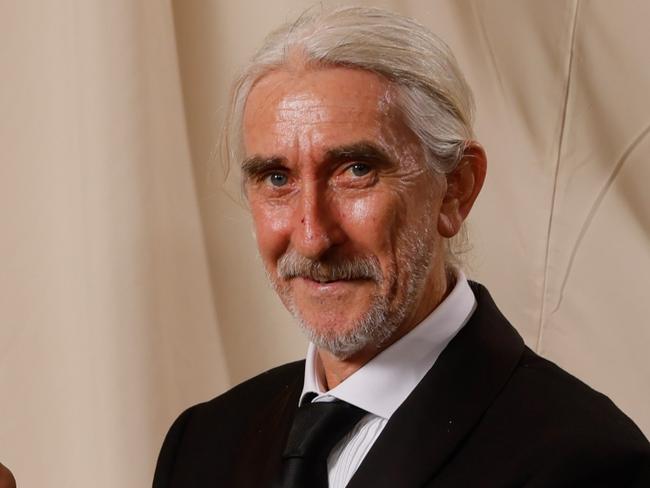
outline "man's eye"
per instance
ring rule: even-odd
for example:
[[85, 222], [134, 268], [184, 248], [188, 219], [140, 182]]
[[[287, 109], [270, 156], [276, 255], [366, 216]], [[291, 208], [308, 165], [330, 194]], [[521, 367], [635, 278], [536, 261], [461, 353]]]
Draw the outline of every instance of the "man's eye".
[[279, 187], [283, 186], [287, 183], [288, 179], [286, 174], [278, 172], [274, 172], [276, 173], [272, 173], [267, 176], [267, 182], [268, 180], [272, 186]]
[[364, 176], [370, 172], [371, 171], [371, 167], [367, 164], [363, 163], [354, 163], [350, 168], [350, 169], [355, 176], [360, 177]]

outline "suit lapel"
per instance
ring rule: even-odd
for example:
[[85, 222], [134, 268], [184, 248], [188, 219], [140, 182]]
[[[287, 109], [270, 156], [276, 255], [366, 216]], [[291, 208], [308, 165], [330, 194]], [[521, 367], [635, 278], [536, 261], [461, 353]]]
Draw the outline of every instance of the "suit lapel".
[[523, 340], [499, 312], [486, 289], [480, 285], [471, 283], [478, 305], [470, 320], [445, 349], [429, 372], [391, 418], [349, 484], [347, 488], [392, 488], [398, 486], [402, 488], [422, 486], [438, 472], [459, 447], [510, 377], [524, 350]]

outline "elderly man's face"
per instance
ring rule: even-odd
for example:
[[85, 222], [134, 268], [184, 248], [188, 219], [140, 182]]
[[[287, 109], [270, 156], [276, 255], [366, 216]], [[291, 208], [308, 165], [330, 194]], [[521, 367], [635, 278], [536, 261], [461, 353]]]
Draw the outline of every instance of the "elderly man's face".
[[441, 203], [446, 185], [445, 179], [426, 170], [424, 154], [416, 138], [403, 122], [393, 104], [394, 92], [389, 82], [370, 72], [344, 68], [326, 69], [272, 72], [257, 82], [248, 99], [244, 116], [244, 144], [247, 158], [242, 167], [245, 186], [251, 209], [260, 253], [271, 281], [286, 307], [297, 317], [315, 344], [342, 359], [365, 349], [380, 346], [414, 326], [435, 307], [444, 287], [443, 244], [437, 229]]

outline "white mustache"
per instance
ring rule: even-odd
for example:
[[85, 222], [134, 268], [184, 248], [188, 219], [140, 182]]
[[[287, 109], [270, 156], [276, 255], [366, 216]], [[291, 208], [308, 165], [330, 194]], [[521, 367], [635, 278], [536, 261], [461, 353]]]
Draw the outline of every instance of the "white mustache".
[[349, 258], [341, 258], [326, 260], [314, 260], [305, 257], [293, 251], [288, 251], [278, 261], [278, 273], [280, 277], [286, 279], [298, 277], [307, 278], [319, 282], [328, 282], [340, 280], [347, 280], [368, 279], [381, 282], [383, 277], [379, 263], [375, 257], [361, 256]]

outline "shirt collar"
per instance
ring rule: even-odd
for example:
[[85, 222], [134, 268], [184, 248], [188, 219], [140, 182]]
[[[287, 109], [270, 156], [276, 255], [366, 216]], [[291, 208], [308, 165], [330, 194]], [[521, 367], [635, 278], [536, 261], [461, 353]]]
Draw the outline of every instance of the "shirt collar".
[[354, 405], [387, 420], [409, 395], [432, 366], [444, 348], [469, 319], [476, 307], [476, 300], [464, 274], [460, 271], [456, 271], [456, 284], [446, 298], [419, 324], [408, 333], [383, 351], [334, 388], [326, 392], [322, 380], [323, 373], [316, 347], [310, 342], [307, 353], [305, 367], [305, 378], [300, 403], [306, 394], [312, 392], [318, 395], [313, 401], [330, 401], [338, 399]]

